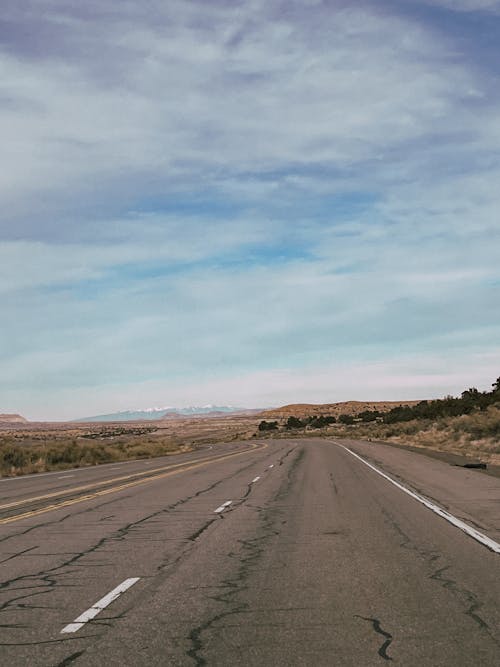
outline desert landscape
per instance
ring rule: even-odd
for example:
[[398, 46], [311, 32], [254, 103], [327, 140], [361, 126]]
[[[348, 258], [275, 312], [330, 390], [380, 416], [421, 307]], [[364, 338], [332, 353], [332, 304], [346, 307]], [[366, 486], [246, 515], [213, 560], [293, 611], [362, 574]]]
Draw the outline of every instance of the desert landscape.
[[116, 461], [157, 457], [192, 450], [211, 444], [249, 438], [257, 432], [260, 419], [252, 415], [239, 415], [227, 417], [166, 419], [158, 421], [89, 423], [67, 422], [29, 422], [17, 414], [15, 420], [9, 420], [10, 415], [0, 415], [0, 476], [11, 476], [94, 465]]
[[13, 476], [167, 455], [190, 451], [215, 444], [257, 438], [324, 437], [339, 437], [384, 442], [402, 447], [416, 448], [431, 455], [435, 452], [457, 457], [457, 461], [472, 461], [495, 467], [500, 465], [500, 385], [497, 379], [491, 392], [479, 392], [473, 388], [464, 391], [460, 398], [449, 397], [432, 401], [350, 401], [321, 404], [292, 404], [260, 412], [250, 411], [227, 415], [216, 412], [200, 416], [176, 417], [154, 420], [107, 422], [30, 422], [19, 414], [0, 414], [0, 475]]

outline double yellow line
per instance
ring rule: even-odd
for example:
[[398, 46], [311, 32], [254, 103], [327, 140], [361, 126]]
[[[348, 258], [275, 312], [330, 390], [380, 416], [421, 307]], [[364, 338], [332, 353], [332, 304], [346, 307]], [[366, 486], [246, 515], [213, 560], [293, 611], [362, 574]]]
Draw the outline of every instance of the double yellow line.
[[124, 482], [118, 485], [96, 491], [67, 500], [50, 504], [43, 507], [0, 519], [0, 526], [34, 516], [113, 493], [132, 487], [160, 479], [230, 458], [237, 457], [252, 451], [257, 451], [268, 446], [264, 443], [253, 443], [250, 447], [241, 451], [224, 454], [214, 457], [206, 457], [191, 463], [187, 462], [179, 463], [118, 477], [38, 496], [23, 499], [0, 505], [0, 511], [40, 501], [52, 499], [58, 497], [81, 492], [90, 489], [94, 489], [118, 482]]

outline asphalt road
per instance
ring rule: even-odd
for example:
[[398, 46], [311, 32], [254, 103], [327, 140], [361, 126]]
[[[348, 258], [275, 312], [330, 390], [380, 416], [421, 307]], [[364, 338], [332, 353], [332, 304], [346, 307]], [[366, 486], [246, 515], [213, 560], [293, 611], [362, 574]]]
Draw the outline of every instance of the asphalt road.
[[316, 439], [224, 444], [200, 452], [144, 461], [0, 481], [0, 666], [151, 666], [382, 665], [388, 662], [406, 666], [500, 666], [500, 552], [500, 480], [473, 470], [465, 470], [418, 454], [378, 444]]

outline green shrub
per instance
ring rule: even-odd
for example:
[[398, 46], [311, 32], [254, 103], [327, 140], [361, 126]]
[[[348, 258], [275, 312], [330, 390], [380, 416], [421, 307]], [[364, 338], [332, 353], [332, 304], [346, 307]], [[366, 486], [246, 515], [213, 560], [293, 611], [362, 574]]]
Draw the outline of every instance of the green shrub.
[[268, 422], [264, 420], [260, 422], [258, 427], [259, 431], [266, 431], [277, 430], [278, 428], [278, 422], [276, 421]]
[[354, 422], [354, 418], [352, 415], [348, 414], [341, 414], [338, 419], [338, 422], [342, 424], [349, 425], [353, 424]]
[[294, 416], [290, 416], [287, 421], [285, 427], [285, 428], [289, 430], [291, 429], [302, 428], [306, 425], [300, 419]]
[[463, 432], [471, 435], [474, 439], [489, 438], [500, 438], [500, 408], [489, 407], [486, 411], [461, 417], [452, 424], [453, 430], [457, 433]]
[[12, 469], [22, 468], [24, 466], [29, 462], [29, 456], [26, 448], [14, 445], [6, 445], [0, 451], [0, 465], [2, 472], [10, 473]]

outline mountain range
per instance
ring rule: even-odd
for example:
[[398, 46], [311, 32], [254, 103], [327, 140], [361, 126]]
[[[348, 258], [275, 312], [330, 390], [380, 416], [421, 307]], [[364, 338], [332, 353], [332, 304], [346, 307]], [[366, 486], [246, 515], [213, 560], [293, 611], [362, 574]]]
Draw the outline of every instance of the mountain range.
[[205, 406], [193, 406], [177, 408], [170, 406], [128, 410], [107, 414], [81, 418], [74, 420], [76, 422], [124, 421], [133, 421], [156, 420], [178, 417], [193, 416], [206, 416], [247, 412], [248, 410], [242, 407], [228, 406], [207, 405]]

